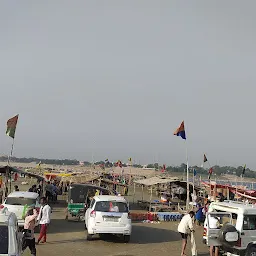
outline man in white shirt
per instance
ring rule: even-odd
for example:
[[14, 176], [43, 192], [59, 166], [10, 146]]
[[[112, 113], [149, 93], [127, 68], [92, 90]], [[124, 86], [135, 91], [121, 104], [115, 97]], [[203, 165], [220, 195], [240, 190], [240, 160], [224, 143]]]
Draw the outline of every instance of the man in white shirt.
[[181, 256], [185, 256], [186, 255], [185, 252], [187, 244], [187, 238], [189, 234], [193, 234], [191, 236], [191, 244], [192, 256], [194, 256], [197, 254], [196, 249], [193, 232], [194, 232], [193, 221], [195, 214], [193, 211], [190, 211], [188, 215], [187, 213], [181, 220], [178, 226], [178, 231], [181, 235], [182, 239], [182, 247]]
[[38, 245], [42, 238], [43, 239], [42, 243], [44, 243], [46, 242], [47, 228], [50, 223], [51, 208], [47, 203], [47, 201], [45, 197], [42, 197], [41, 200], [41, 206], [37, 220], [39, 221], [40, 227], [40, 234], [37, 243], [38, 243]]

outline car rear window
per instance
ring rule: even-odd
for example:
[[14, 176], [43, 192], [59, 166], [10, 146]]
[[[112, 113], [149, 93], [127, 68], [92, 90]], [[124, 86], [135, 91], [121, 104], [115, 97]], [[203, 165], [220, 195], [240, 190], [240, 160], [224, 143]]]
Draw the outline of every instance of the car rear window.
[[95, 206], [95, 211], [106, 212], [119, 212], [124, 213], [128, 212], [128, 208], [127, 203], [122, 202], [110, 201], [99, 201], [101, 202], [97, 202]]
[[0, 254], [8, 254], [8, 226], [0, 226]]
[[29, 205], [35, 205], [36, 203], [36, 199], [25, 198], [21, 197], [7, 197], [6, 204], [11, 205], [22, 205], [20, 206]]

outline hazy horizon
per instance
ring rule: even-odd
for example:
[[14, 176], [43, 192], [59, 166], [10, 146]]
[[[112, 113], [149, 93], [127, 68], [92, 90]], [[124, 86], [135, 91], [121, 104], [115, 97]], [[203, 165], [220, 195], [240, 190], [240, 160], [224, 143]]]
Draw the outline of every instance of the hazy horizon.
[[165, 0], [118, 1], [114, 0], [105, 2], [81, 0], [31, 1], [24, 0], [19, 2], [2, 1], [0, 11], [0, 27], [2, 36], [0, 44], [0, 84], [2, 93], [0, 119], [0, 154], [9, 155], [12, 139], [5, 135], [6, 121], [16, 114], [20, 115], [15, 137], [14, 156], [27, 157], [91, 160], [93, 155], [95, 160], [109, 159], [126, 161], [130, 156], [138, 163], [146, 163], [157, 162], [169, 165], [179, 165], [186, 162], [186, 152], [184, 140], [172, 134], [184, 119], [186, 129], [189, 164], [201, 166], [205, 152], [211, 164], [236, 166], [247, 164], [248, 168], [256, 168], [253, 155], [255, 151], [255, 136], [253, 131], [256, 125], [253, 115], [256, 104], [254, 99], [256, 91], [255, 52], [256, 39], [255, 32], [256, 18], [254, 13], [256, 1], [219, 1], [215, 2], [201, 1], [186, 2]]

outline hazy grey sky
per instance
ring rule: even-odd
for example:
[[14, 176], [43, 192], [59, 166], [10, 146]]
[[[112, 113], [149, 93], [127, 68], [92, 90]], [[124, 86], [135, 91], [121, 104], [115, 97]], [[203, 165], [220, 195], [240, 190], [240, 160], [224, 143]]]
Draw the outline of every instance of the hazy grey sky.
[[95, 1], [78, 0], [6, 1], [0, 3], [0, 84], [1, 88], [0, 115], [0, 154], [9, 154], [12, 140], [5, 135], [6, 120], [19, 112], [20, 118], [16, 133], [15, 155], [51, 158], [75, 158], [81, 160], [91, 160], [93, 151], [96, 160], [107, 158], [113, 161], [119, 159], [125, 161], [130, 157], [141, 163], [157, 161], [169, 164], [179, 164], [185, 161], [185, 146], [183, 140], [172, 134], [184, 118], [188, 141], [190, 164], [201, 164], [204, 151], [212, 164], [229, 165], [242, 165], [247, 162], [248, 167], [256, 168], [255, 156], [256, 150], [255, 120], [256, 72], [255, 1], [219, 1], [123, 0]]

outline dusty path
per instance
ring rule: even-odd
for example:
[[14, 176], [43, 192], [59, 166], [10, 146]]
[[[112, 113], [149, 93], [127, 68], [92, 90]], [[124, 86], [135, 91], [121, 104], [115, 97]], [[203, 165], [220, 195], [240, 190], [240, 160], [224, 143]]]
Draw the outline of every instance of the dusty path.
[[[79, 256], [100, 256], [104, 255], [109, 256], [151, 256], [155, 255], [168, 256], [170, 255], [175, 256], [180, 256], [180, 235], [176, 232], [177, 228], [178, 222], [167, 222], [159, 224], [134, 223], [131, 241], [129, 244], [124, 244], [116, 239], [113, 240], [108, 238], [109, 241], [97, 239], [93, 241], [85, 241], [84, 222], [68, 221], [64, 220], [64, 208], [57, 205], [53, 208], [52, 221], [48, 237], [48, 242], [37, 246], [39, 256], [58, 256], [56, 255], [70, 256], [74, 255]], [[198, 228], [196, 231], [196, 236], [199, 255], [204, 256], [209, 255], [208, 251], [206, 246], [202, 244], [202, 228]], [[187, 255], [191, 255], [191, 251], [188, 248]]]

